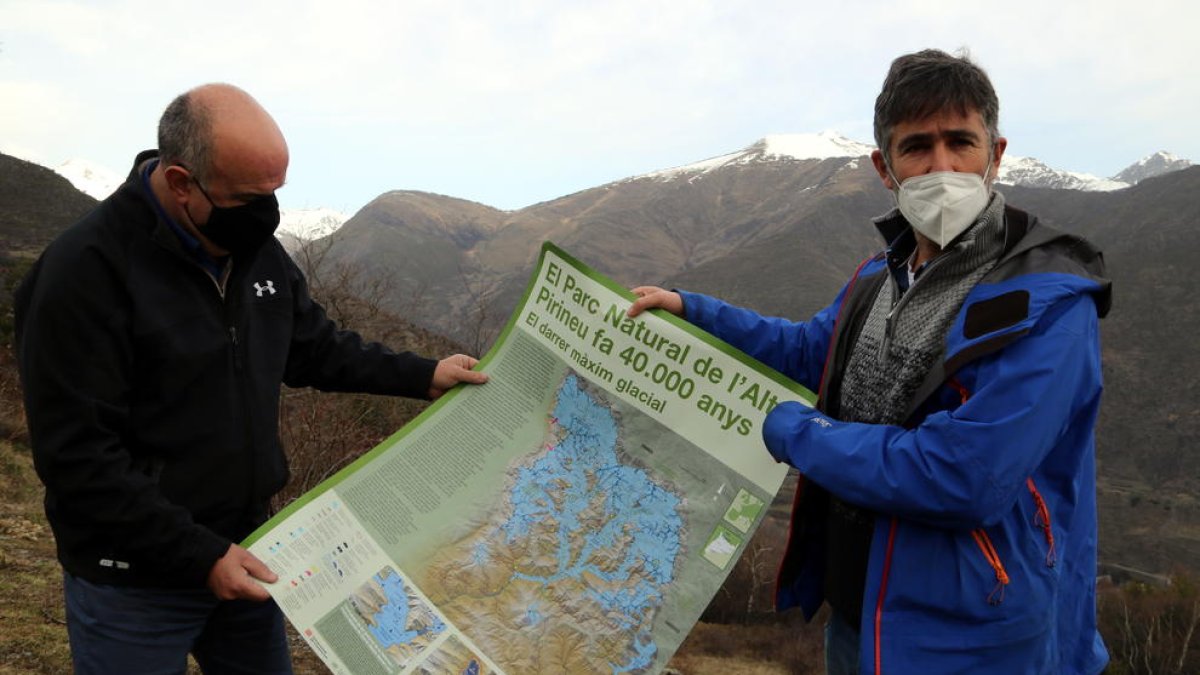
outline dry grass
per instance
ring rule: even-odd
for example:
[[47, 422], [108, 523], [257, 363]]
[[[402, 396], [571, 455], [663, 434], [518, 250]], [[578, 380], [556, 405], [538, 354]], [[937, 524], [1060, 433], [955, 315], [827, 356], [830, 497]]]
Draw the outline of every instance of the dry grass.
[[809, 624], [804, 623], [798, 612], [790, 612], [783, 615], [771, 615], [773, 621], [753, 624], [721, 624], [697, 623], [668, 665], [669, 669], [682, 675], [755, 674], [787, 673], [797, 675], [823, 672], [823, 641], [822, 637], [823, 615], [819, 615]]
[[41, 488], [34, 473], [29, 452], [7, 441], [0, 441], [0, 673], [62, 673], [70, 670], [62, 595], [62, 575], [55, 557], [54, 541], [41, 508]]

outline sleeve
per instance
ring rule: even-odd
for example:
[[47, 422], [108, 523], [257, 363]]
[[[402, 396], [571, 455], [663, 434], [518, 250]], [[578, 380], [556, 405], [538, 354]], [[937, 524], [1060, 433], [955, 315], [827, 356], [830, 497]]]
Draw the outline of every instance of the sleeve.
[[815, 392], [819, 388], [837, 313], [846, 292], [844, 287], [832, 304], [820, 311], [806, 322], [795, 322], [780, 318], [763, 316], [751, 310], [734, 306], [718, 299], [695, 293], [679, 291], [683, 300], [686, 320], [721, 339]]
[[287, 262], [289, 278], [293, 296], [293, 333], [283, 381], [291, 387], [311, 386], [324, 391], [338, 391], [407, 396], [414, 398], [427, 398], [437, 361], [408, 352], [395, 353], [378, 342], [367, 342], [356, 332], [338, 329], [320, 304], [311, 298], [306, 281], [301, 271], [289, 258]]
[[840, 498], [873, 511], [919, 520], [940, 527], [975, 527], [995, 524], [1010, 510], [1023, 484], [1074, 424], [1091, 423], [1101, 390], [1098, 325], [1094, 303], [1090, 296], [1077, 296], [1060, 302], [1043, 317], [1028, 336], [979, 361], [974, 394], [956, 410], [933, 413], [915, 428], [839, 422], [795, 403], [783, 403], [770, 413], [764, 426], [764, 440], [774, 457], [790, 464]]
[[43, 257], [26, 280], [18, 298], [18, 358], [35, 467], [47, 490], [46, 504], [62, 550], [69, 551], [83, 538], [96, 543], [90, 547], [119, 552], [141, 565], [154, 565], [154, 575], [178, 578], [182, 583], [203, 586], [214, 562], [225, 553], [231, 542], [193, 521], [187, 509], [170, 503], [159, 491], [152, 459], [133, 456], [124, 439], [131, 423], [129, 405], [133, 358], [129, 327], [129, 309], [114, 270], [93, 252], [69, 258], [52, 254]]

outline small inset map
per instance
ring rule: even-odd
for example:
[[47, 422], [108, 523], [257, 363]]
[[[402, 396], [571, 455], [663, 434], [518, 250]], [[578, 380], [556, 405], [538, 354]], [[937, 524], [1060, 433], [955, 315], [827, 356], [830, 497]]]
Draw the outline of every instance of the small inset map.
[[743, 540], [740, 536], [719, 524], [714, 530], [703, 550], [703, 557], [710, 562], [723, 570], [734, 557]]
[[351, 604], [377, 645], [400, 667], [404, 667], [425, 650], [446, 627], [430, 606], [421, 599], [406, 580], [389, 567], [385, 567], [350, 597]]
[[738, 493], [724, 516], [725, 521], [743, 533], [747, 533], [753, 525], [764, 506], [764, 501], [753, 495], [744, 489], [739, 489]]

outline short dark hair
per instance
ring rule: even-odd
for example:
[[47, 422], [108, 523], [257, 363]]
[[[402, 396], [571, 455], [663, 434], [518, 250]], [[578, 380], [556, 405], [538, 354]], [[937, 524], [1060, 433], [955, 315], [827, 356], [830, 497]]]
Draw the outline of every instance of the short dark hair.
[[940, 50], [928, 49], [898, 57], [892, 63], [875, 104], [874, 133], [878, 148], [890, 163], [890, 142], [893, 130], [898, 123], [924, 119], [944, 109], [952, 108], [964, 115], [975, 109], [979, 112], [993, 146], [998, 136], [999, 100], [987, 75], [964, 51], [960, 56], [952, 56]]
[[179, 164], [185, 166], [196, 180], [206, 180], [211, 170], [212, 158], [211, 117], [206, 107], [194, 101], [189, 91], [176, 97], [166, 108], [160, 119], [158, 130], [158, 145], [161, 161], [167, 166]]

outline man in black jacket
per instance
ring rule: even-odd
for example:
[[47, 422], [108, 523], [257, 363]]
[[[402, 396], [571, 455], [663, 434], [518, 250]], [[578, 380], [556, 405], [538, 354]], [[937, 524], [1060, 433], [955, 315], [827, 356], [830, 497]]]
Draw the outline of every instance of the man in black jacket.
[[140, 154], [125, 184], [49, 246], [18, 292], [16, 305], [19, 363], [36, 468], [46, 487], [45, 504], [63, 566], [69, 635], [76, 672], [184, 672], [189, 651], [207, 672], [291, 672], [281, 613], [257, 581], [274, 582], [275, 574], [237, 543], [265, 521], [270, 498], [287, 482], [287, 469], [277, 433], [280, 385], [434, 398], [457, 383], [484, 383], [472, 357], [457, 355], [438, 361], [389, 350], [336, 327], [309, 295], [303, 275], [272, 235], [280, 217], [274, 192], [283, 185], [288, 163], [287, 143], [271, 116], [248, 94], [229, 85], [205, 85], [178, 97], [165, 111], [159, 125], [159, 151]]

